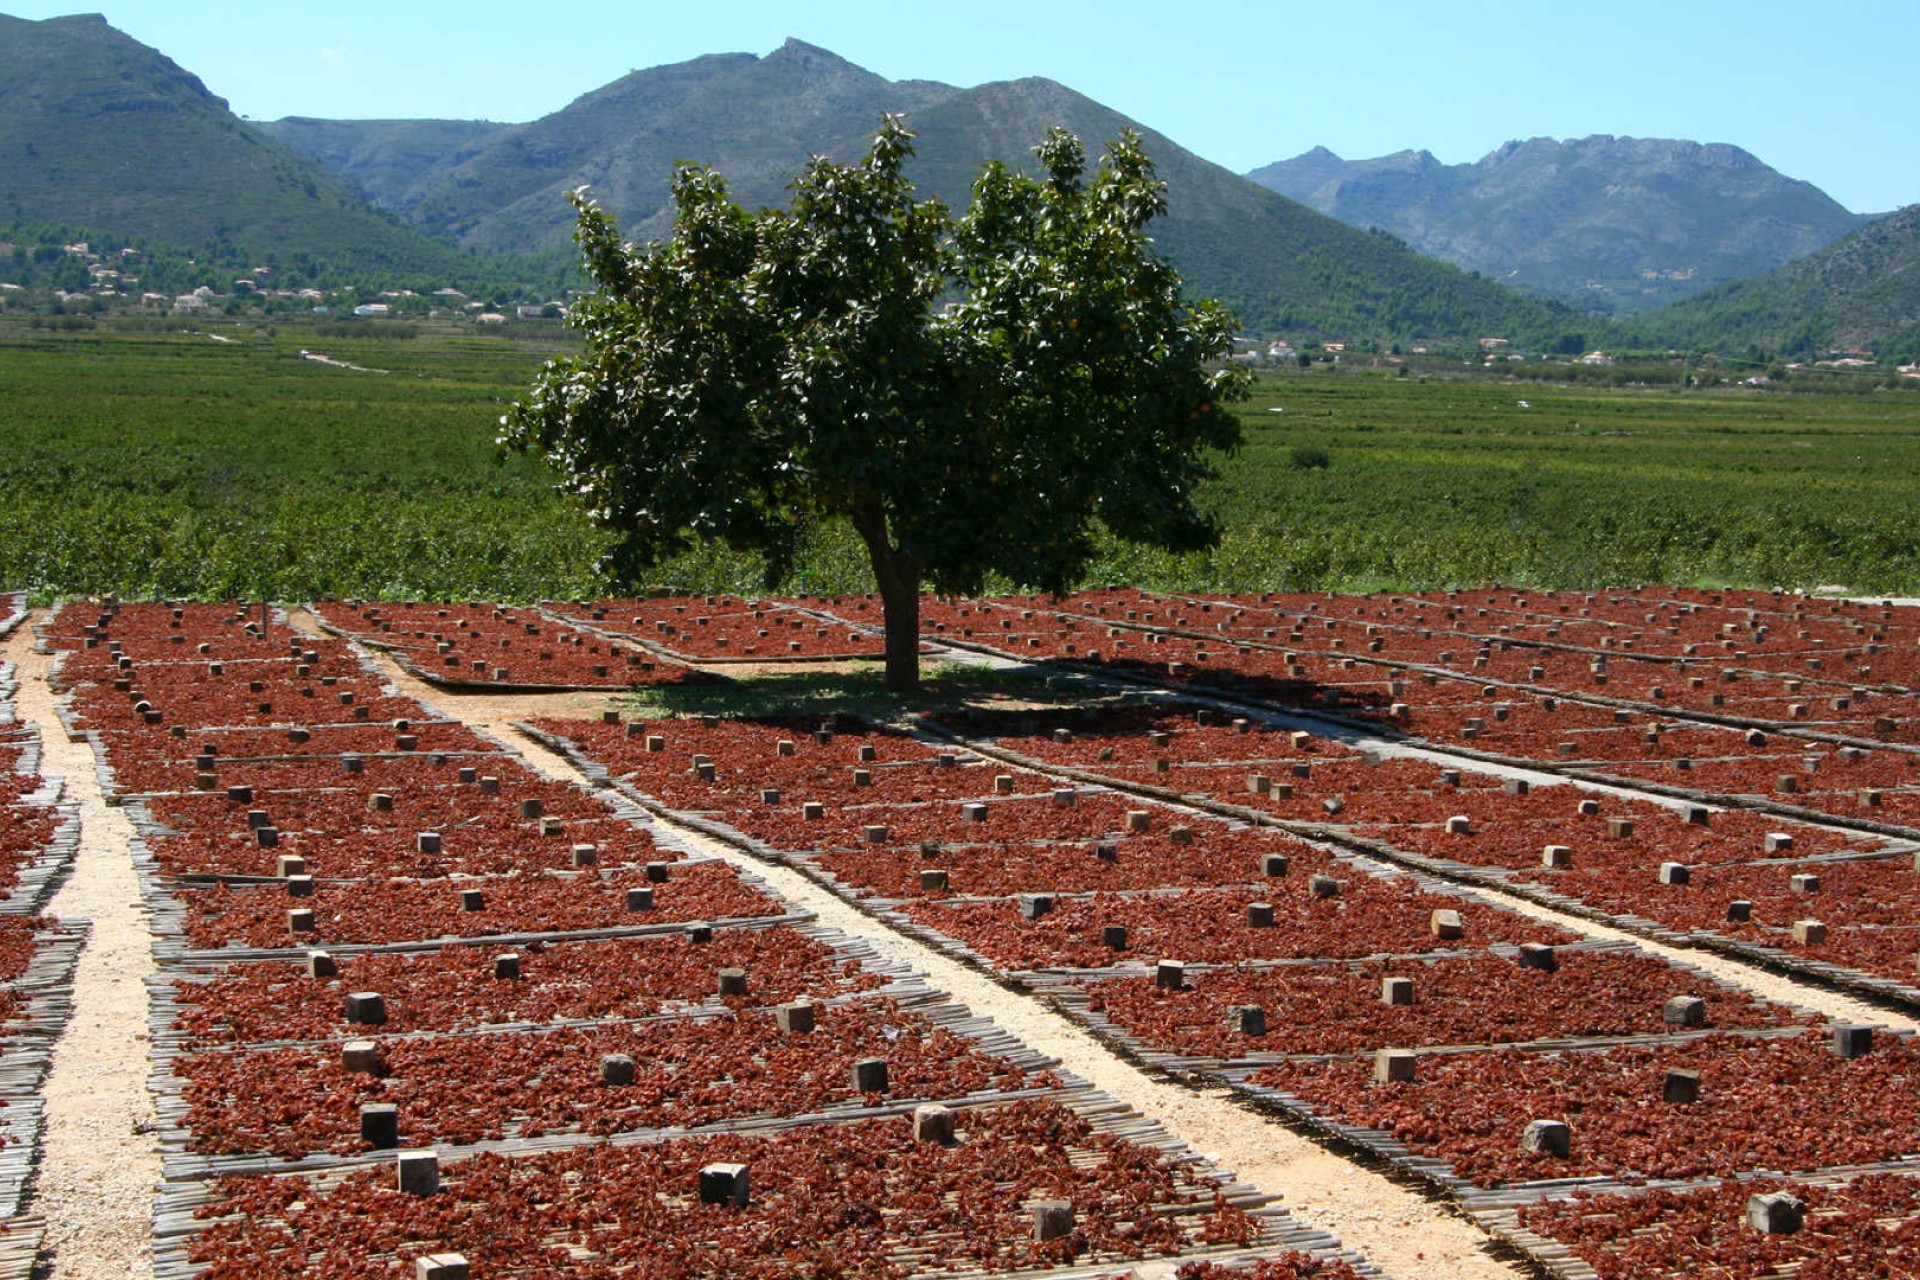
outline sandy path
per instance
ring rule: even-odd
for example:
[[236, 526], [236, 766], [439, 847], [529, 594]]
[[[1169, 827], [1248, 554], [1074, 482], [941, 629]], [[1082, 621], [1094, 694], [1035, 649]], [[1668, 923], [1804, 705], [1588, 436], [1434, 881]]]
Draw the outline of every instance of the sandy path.
[[51, 658], [32, 652], [33, 634], [24, 626], [7, 642], [7, 656], [18, 668], [20, 689], [15, 703], [21, 719], [38, 725], [43, 741], [43, 771], [66, 780], [66, 797], [80, 808], [81, 844], [71, 877], [49, 906], [50, 915], [90, 919], [94, 927], [75, 974], [73, 1016], [58, 1044], [43, 1088], [45, 1124], [42, 1160], [31, 1210], [47, 1220], [44, 1276], [51, 1280], [114, 1280], [152, 1276], [152, 1202], [161, 1171], [147, 1081], [149, 1075], [146, 979], [154, 970], [148, 926], [129, 852], [132, 827], [122, 809], [105, 806], [88, 745], [69, 743], [53, 712], [53, 696], [46, 680]]

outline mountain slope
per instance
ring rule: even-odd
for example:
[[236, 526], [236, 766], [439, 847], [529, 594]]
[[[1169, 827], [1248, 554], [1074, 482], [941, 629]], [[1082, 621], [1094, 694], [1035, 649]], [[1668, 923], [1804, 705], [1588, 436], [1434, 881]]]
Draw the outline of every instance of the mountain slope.
[[33, 22], [0, 15], [0, 213], [0, 220], [109, 232], [192, 249], [206, 248], [266, 263], [294, 250], [315, 255], [351, 254], [370, 265], [453, 268], [463, 256], [369, 210], [321, 167], [247, 126], [196, 78], [162, 55], [115, 30], [96, 14]]
[[1031, 147], [1056, 123], [1080, 134], [1092, 154], [1129, 127], [1140, 132], [1170, 189], [1170, 213], [1156, 235], [1195, 289], [1227, 300], [1254, 332], [1312, 332], [1327, 336], [1539, 336], [1588, 327], [1589, 322], [1413, 253], [1391, 238], [1356, 232], [1182, 150], [1168, 139], [1052, 81], [1034, 79], [961, 89], [923, 82], [890, 82], [820, 49], [793, 40], [768, 56], [717, 55], [628, 75], [539, 121], [489, 133], [468, 156], [410, 167], [396, 156], [407, 135], [395, 129], [383, 140], [338, 123], [330, 145], [319, 121], [275, 129], [360, 181], [373, 199], [428, 230], [487, 251], [553, 252], [566, 247], [573, 220], [564, 192], [585, 182], [636, 241], [668, 232], [667, 184], [676, 160], [710, 163], [727, 177], [733, 196], [748, 208], [786, 203], [788, 184], [810, 153], [848, 160], [861, 154], [883, 111], [905, 111], [919, 139], [913, 175], [923, 189], [961, 207], [981, 164], [990, 158], [1032, 169]]
[[290, 116], [282, 120], [254, 125], [262, 132], [310, 158], [348, 181], [375, 207], [402, 214], [417, 204], [436, 169], [469, 160], [495, 135], [514, 126], [486, 121], [415, 120], [324, 120]]
[[[567, 246], [574, 220], [565, 192], [588, 183], [602, 203], [637, 225], [664, 206], [673, 165], [681, 159], [718, 160], [739, 189], [777, 197], [807, 155], [829, 140], [874, 127], [886, 111], [913, 111], [954, 91], [945, 86], [919, 82], [890, 82], [826, 52], [792, 40], [764, 59], [746, 54], [714, 55], [634, 73], [593, 92], [546, 118], [493, 132], [468, 154], [454, 153], [411, 173], [400, 157], [363, 152], [356, 177], [377, 204], [399, 211], [421, 229], [484, 252], [545, 251]], [[305, 147], [311, 139], [282, 134]]]
[[1323, 148], [1251, 172], [1251, 179], [1355, 226], [1379, 226], [1405, 239], [1417, 249], [1541, 293], [1636, 311], [1722, 281], [1762, 273], [1833, 242], [1865, 223], [1808, 183], [1788, 179], [1736, 146], [1656, 139], [1600, 137], [1563, 141], [1542, 138], [1510, 142], [1471, 165], [1446, 166], [1424, 151], [1347, 162]]
[[[992, 158], [1035, 171], [1029, 148], [1056, 123], [1079, 135], [1095, 159], [1104, 143], [1130, 128], [1138, 131], [1168, 190], [1168, 214], [1153, 230], [1158, 243], [1196, 292], [1222, 298], [1254, 332], [1312, 332], [1325, 336], [1504, 336], [1537, 338], [1583, 327], [1584, 317], [1532, 300], [1411, 251], [1390, 237], [1360, 232], [1269, 192], [1100, 104], [1050, 80], [1032, 79], [991, 84], [954, 95], [909, 119], [918, 136], [915, 180], [956, 207], [967, 203], [971, 181], [984, 160]], [[834, 152], [851, 155], [858, 143], [850, 139]]]
[[1910, 360], [1920, 356], [1920, 203], [1873, 223], [1833, 245], [1763, 276], [1732, 282], [1635, 319], [1634, 328], [1662, 342], [1684, 342], [1728, 351], [1756, 345], [1769, 350], [1801, 355], [1858, 347]]

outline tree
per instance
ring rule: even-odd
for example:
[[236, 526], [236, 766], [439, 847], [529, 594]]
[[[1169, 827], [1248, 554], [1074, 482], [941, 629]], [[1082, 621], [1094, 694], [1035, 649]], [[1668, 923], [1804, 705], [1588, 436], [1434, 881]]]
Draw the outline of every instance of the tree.
[[976, 179], [971, 206], [956, 218], [937, 200], [918, 201], [904, 171], [913, 138], [897, 117], [886, 117], [864, 160], [847, 166], [816, 157], [794, 183], [791, 208], [749, 214], [730, 200], [723, 177], [705, 167], [681, 166], [674, 180], [672, 238], [640, 248], [621, 243], [613, 219], [577, 191], [577, 241], [597, 289], [572, 310], [585, 353], [551, 363], [502, 421], [501, 444], [544, 456], [597, 524], [619, 535], [602, 568], [616, 584], [631, 586], [664, 557], [711, 538], [764, 555], [771, 580], [788, 568], [804, 530], [822, 519], [845, 518], [865, 544], [885, 607], [887, 687], [917, 687], [919, 590], [978, 592], [988, 572], [1055, 592], [1069, 588], [1094, 555], [1096, 528], [1181, 551], [1214, 546], [1219, 531], [1194, 505], [1195, 487], [1211, 473], [1205, 451], [1236, 448], [1240, 426], [1223, 404], [1245, 394], [1246, 375], [1223, 364], [1236, 325], [1216, 303], [1184, 299], [1176, 272], [1156, 254], [1144, 228], [1165, 209], [1163, 189], [1134, 134], [1116, 141], [1089, 180], [1080, 142], [1057, 128], [1035, 149], [1045, 173], [1037, 180], [990, 162]]

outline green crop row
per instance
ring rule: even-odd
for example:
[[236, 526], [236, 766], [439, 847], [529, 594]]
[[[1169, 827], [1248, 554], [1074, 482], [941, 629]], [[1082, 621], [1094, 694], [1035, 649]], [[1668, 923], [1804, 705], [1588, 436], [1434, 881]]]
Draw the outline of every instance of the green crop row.
[[[521, 600], [598, 592], [594, 567], [605, 541], [553, 489], [539, 465], [495, 449], [495, 420], [555, 347], [553, 337], [484, 335], [425, 326], [415, 337], [319, 335], [313, 328], [119, 331], [108, 325], [86, 333], [0, 328], [0, 585], [44, 592], [215, 597], [384, 596]], [[1483, 379], [1393, 378], [1319, 368], [1267, 376], [1241, 411], [1247, 439], [1204, 496], [1224, 530], [1216, 551], [1181, 557], [1115, 543], [1105, 547], [1092, 579], [1164, 589], [1372, 589], [1470, 584], [1583, 585], [1658, 581], [1916, 590], [1920, 568], [1920, 395], [1889, 391], [1848, 395], [1545, 386]], [[783, 588], [832, 593], [871, 589], [863, 553], [848, 530], [820, 529]], [[764, 587], [751, 560], [712, 547], [661, 568], [661, 583], [699, 591]]]

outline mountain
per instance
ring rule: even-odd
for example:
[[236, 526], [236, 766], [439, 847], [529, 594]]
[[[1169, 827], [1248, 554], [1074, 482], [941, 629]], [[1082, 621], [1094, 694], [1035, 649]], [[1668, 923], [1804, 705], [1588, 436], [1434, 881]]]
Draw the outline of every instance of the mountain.
[[266, 264], [292, 255], [351, 256], [371, 269], [447, 272], [472, 265], [466, 256], [372, 211], [321, 165], [247, 126], [195, 76], [91, 14], [33, 21], [0, 16], [0, 221], [106, 233]]
[[1657, 342], [1687, 343], [1734, 352], [1752, 345], [1797, 356], [1858, 347], [1905, 360], [1920, 359], [1920, 204], [1914, 204], [1863, 228], [1837, 243], [1762, 276], [1732, 282], [1634, 319], [1634, 328]]
[[1589, 322], [1415, 253], [1390, 237], [1360, 233], [1197, 157], [1146, 128], [1050, 80], [1032, 79], [962, 89], [923, 81], [888, 81], [824, 50], [792, 40], [765, 57], [726, 53], [631, 74], [533, 123], [465, 134], [310, 121], [277, 123], [271, 131], [356, 181], [369, 199], [422, 229], [483, 251], [552, 252], [566, 246], [574, 222], [564, 192], [585, 183], [637, 241], [669, 231], [668, 182], [678, 159], [710, 164], [727, 176], [733, 196], [748, 207], [785, 203], [787, 185], [810, 154], [857, 157], [884, 111], [905, 112], [918, 137], [914, 177], [924, 191], [963, 206], [982, 161], [992, 158], [1033, 170], [1030, 149], [1053, 124], [1077, 132], [1093, 151], [1128, 128], [1139, 131], [1169, 188], [1170, 212], [1155, 234], [1196, 291], [1220, 297], [1256, 332], [1397, 336], [1559, 335]]
[[1538, 138], [1507, 143], [1473, 164], [1447, 166], [1425, 151], [1405, 151], [1374, 159], [1346, 161], [1323, 148], [1252, 171], [1248, 178], [1357, 227], [1382, 227], [1424, 252], [1534, 292], [1622, 312], [1646, 309], [1723, 281], [1763, 273], [1834, 242], [1865, 223], [1810, 184], [1785, 177], [1737, 146], [1670, 140], [1598, 136], [1566, 141]]
[[478, 153], [489, 138], [513, 126], [485, 121], [407, 120], [368, 120], [334, 121], [293, 117], [254, 126], [347, 181], [375, 207], [398, 213], [415, 205], [424, 193], [417, 188], [419, 180], [441, 168], [461, 163]]
[[[747, 54], [713, 55], [624, 77], [533, 123], [497, 128], [435, 158], [422, 146], [416, 162], [403, 153], [429, 130], [370, 129], [347, 122], [278, 122], [267, 129], [358, 183], [373, 204], [396, 212], [421, 229], [483, 252], [541, 251], [567, 247], [575, 219], [565, 193], [585, 183], [638, 231], [665, 206], [673, 166], [684, 158], [718, 163], [743, 198], [774, 200], [812, 151], [874, 125], [886, 111], [913, 111], [955, 90], [921, 82], [893, 83], [797, 40], [762, 58]], [[320, 145], [329, 138], [348, 139], [351, 167]]]

